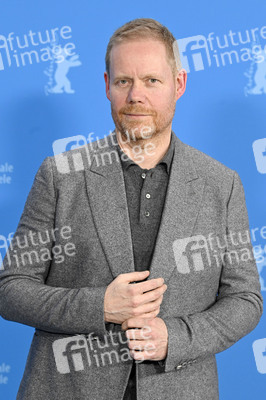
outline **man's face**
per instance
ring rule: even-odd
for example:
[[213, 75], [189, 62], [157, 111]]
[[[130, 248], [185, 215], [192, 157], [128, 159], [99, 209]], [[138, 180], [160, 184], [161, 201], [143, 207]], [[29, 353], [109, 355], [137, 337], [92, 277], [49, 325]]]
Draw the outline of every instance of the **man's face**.
[[165, 45], [158, 41], [151, 39], [127, 41], [114, 46], [110, 55], [110, 81], [105, 71], [106, 93], [108, 98], [111, 102], [111, 110], [113, 119], [117, 130], [121, 132], [122, 136], [128, 134], [131, 139], [144, 139], [158, 135], [170, 130], [175, 111], [176, 100], [182, 95], [185, 89], [186, 77], [186, 73], [183, 69], [176, 79], [174, 79], [171, 67], [167, 59]]

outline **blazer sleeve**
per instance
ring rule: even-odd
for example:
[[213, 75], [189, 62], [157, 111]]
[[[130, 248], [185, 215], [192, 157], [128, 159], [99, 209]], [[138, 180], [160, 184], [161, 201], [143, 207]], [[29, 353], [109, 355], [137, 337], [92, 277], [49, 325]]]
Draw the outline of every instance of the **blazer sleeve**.
[[[256, 263], [254, 257], [251, 243], [240, 245], [240, 241], [232, 240], [228, 241], [227, 252], [237, 251], [239, 255], [244, 251], [248, 252], [250, 258], [236, 265], [230, 263], [228, 258], [224, 257], [224, 261], [220, 278], [219, 289], [216, 301], [210, 308], [198, 313], [174, 318], [164, 318], [168, 331], [168, 353], [164, 362], [159, 362], [166, 372], [176, 369], [222, 351], [228, 348], [255, 328], [259, 321], [263, 310], [263, 299], [261, 295], [259, 279]], [[249, 232], [249, 223], [243, 186], [238, 174], [234, 171], [232, 186], [227, 203], [227, 235], [231, 232], [239, 233]]]
[[[0, 315], [5, 319], [17, 322], [50, 332], [67, 334], [86, 333], [94, 332], [96, 336], [102, 336], [107, 333], [104, 318], [103, 306], [106, 287], [88, 288], [73, 288], [52, 287], [45, 284], [45, 280], [49, 272], [50, 260], [33, 263], [28, 262], [19, 268], [16, 264], [16, 245], [13, 239], [4, 259], [0, 274]], [[36, 175], [14, 237], [18, 236], [21, 242], [24, 237], [39, 231], [50, 231], [54, 228], [56, 204], [57, 198], [52, 169], [52, 162], [48, 156], [43, 162]], [[52, 242], [44, 246], [51, 252]], [[26, 250], [33, 251], [39, 248], [32, 247]]]

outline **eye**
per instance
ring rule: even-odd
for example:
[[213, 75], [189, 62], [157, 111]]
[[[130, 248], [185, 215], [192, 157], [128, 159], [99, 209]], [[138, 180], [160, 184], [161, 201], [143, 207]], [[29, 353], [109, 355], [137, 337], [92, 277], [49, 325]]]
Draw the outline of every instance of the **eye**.
[[[154, 81], [150, 83], [153, 83], [159, 82], [159, 80], [155, 78], [149, 78], [150, 81]], [[155, 81], [157, 82], [154, 82]]]
[[117, 81], [116, 84], [123, 85], [128, 82], [127, 81], [126, 79], [121, 79]]

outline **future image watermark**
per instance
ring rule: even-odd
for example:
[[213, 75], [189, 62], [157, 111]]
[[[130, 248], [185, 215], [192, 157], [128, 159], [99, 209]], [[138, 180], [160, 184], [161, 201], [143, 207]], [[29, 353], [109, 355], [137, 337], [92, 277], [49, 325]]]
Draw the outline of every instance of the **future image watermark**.
[[266, 174], [266, 138], [262, 138], [262, 139], [255, 140], [252, 145], [254, 155], [257, 169], [259, 173], [264, 174]]
[[[36, 63], [51, 61], [55, 56], [58, 60], [58, 62], [62, 61], [62, 57], [58, 52], [58, 48], [51, 49], [48, 45], [57, 41], [58, 37], [64, 40], [68, 40], [72, 38], [70, 26], [64, 26], [60, 28], [58, 27], [49, 30], [47, 29], [43, 32], [34, 32], [30, 29], [29, 32], [22, 35], [15, 35], [15, 32], [11, 32], [6, 36], [0, 34], [0, 71], [12, 66], [19, 67], [29, 65]], [[70, 54], [75, 47], [74, 43], [68, 42], [64, 45], [64, 49]]]
[[[74, 243], [70, 242], [71, 236], [71, 227], [66, 225], [60, 228], [55, 228], [50, 230], [40, 231], [35, 231], [29, 230], [26, 234], [13, 236], [14, 232], [10, 233], [7, 237], [0, 235], [0, 255], [0, 270], [5, 268], [3, 263], [4, 257], [3, 251], [6, 252], [6, 260], [8, 265], [18, 268], [30, 265], [35, 265], [52, 259], [57, 265], [65, 261], [65, 257], [72, 257], [76, 255], [76, 248]], [[56, 242], [58, 235], [60, 239], [67, 241], [64, 245], [60, 244], [53, 244]]]
[[236, 32], [230, 29], [227, 33], [216, 35], [214, 31], [206, 35], [202, 34], [179, 39], [174, 43], [173, 48], [177, 61], [180, 57], [180, 64], [188, 73], [200, 71], [214, 67], [218, 68], [230, 65], [250, 62], [248, 70], [243, 74], [249, 79], [244, 89], [244, 96], [266, 94], [266, 44], [260, 44], [261, 40], [266, 40], [266, 26], [263, 26]]
[[[52, 345], [56, 366], [59, 373], [64, 374], [81, 371], [92, 366], [101, 367], [118, 363], [132, 361], [130, 350], [127, 345], [128, 341], [127, 337], [122, 332], [113, 332], [111, 331], [102, 338], [95, 336], [94, 331], [87, 335], [75, 335], [71, 337], [55, 340]], [[139, 332], [141, 339], [146, 340], [150, 338], [151, 329], [148, 325], [139, 330]], [[151, 357], [155, 352], [155, 346], [147, 343], [147, 345], [142, 347], [142, 350], [145, 350]], [[140, 359], [134, 361], [137, 363], [143, 362], [144, 358], [140, 357]], [[135, 345], [134, 350], [141, 350]]]
[[232, 29], [222, 35], [216, 35], [215, 32], [211, 32], [207, 35], [197, 35], [177, 40], [180, 53], [181, 61], [183, 67], [187, 72], [204, 70], [205, 68], [216, 67], [223, 67], [237, 63], [251, 61], [255, 58], [258, 62], [263, 61], [262, 55], [265, 51], [266, 47], [256, 44], [250, 48], [250, 44], [258, 42], [258, 37], [264, 40], [266, 39], [266, 25], [260, 28], [258, 27], [251, 29], [246, 29], [244, 32], [240, 31], [234, 32]]
[[254, 257], [258, 264], [264, 260], [263, 254], [266, 250], [266, 243], [263, 248], [261, 245], [251, 245], [252, 239], [255, 243], [257, 239], [256, 235], [258, 230], [263, 239], [266, 239], [266, 226], [259, 228], [255, 228], [241, 232], [233, 232], [223, 235], [218, 235], [212, 232], [207, 235], [197, 235], [185, 238], [175, 240], [172, 245], [177, 271], [182, 274], [187, 274], [193, 272], [203, 271], [205, 269], [214, 265], [218, 267], [226, 263], [227, 266], [231, 266], [235, 268], [242, 263], [254, 260]]
[[[107, 166], [115, 162], [119, 162], [119, 153], [114, 149], [110, 149], [109, 139], [112, 145], [118, 146], [116, 135], [111, 130], [109, 135], [105, 135], [101, 140], [96, 136], [96, 140], [92, 141], [94, 133], [92, 132], [86, 137], [82, 135], [78, 135], [53, 141], [53, 149], [57, 168], [60, 173], [64, 174], [76, 171], [81, 171], [90, 166], [94, 160], [96, 166]], [[149, 156], [154, 155], [155, 144], [151, 143], [146, 143], [143, 148], [138, 144], [132, 145], [132, 142], [137, 141], [136, 132], [139, 128], [135, 128], [130, 133], [126, 131], [126, 138], [119, 133], [119, 139], [122, 144], [124, 144], [130, 141], [131, 143], [131, 148], [135, 161], [139, 163], [144, 162], [144, 154]], [[148, 139], [152, 128], [148, 126], [147, 127], [143, 127], [139, 130], [141, 139]], [[127, 150], [123, 150], [124, 154], [121, 155], [122, 160], [128, 159]]]
[[255, 359], [256, 365], [258, 372], [262, 374], [266, 374], [266, 338], [262, 338], [264, 339], [259, 339], [253, 342], [253, 346], [252, 344]]
[[71, 67], [80, 66], [81, 64], [79, 57], [75, 50], [75, 44], [69, 39], [72, 39], [72, 30], [70, 26], [63, 26], [36, 32], [30, 30], [26, 33], [17, 36], [15, 32], [11, 32], [6, 35], [0, 35], [0, 72], [8, 68], [17, 67], [15, 68], [26, 67], [35, 64], [39, 64], [43, 62], [49, 62], [49, 67], [45, 69], [44, 73], [50, 78], [45, 86], [45, 94], [72, 93], [76, 92], [71, 87], [71, 83], [67, 76], [68, 72]]

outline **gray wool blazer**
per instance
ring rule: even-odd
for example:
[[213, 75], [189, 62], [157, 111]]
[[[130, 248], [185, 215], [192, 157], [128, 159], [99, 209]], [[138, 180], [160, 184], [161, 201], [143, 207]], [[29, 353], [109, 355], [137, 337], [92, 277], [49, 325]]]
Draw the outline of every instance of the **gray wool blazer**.
[[[17, 400], [87, 400], [122, 399], [126, 387], [132, 364], [120, 325], [105, 323], [103, 310], [104, 296], [107, 285], [120, 274], [134, 271], [134, 265], [130, 227], [123, 173], [117, 152], [116, 138], [113, 132], [104, 139], [44, 160], [37, 173], [14, 237], [0, 272], [0, 314], [3, 318], [31, 326], [35, 329], [23, 376], [17, 396]], [[149, 279], [163, 277], [168, 288], [164, 295], [159, 315], [166, 323], [168, 330], [168, 353], [164, 362], [147, 361], [137, 364], [137, 400], [177, 399], [182, 400], [218, 400], [218, 380], [215, 354], [225, 350], [256, 327], [262, 314], [262, 300], [258, 274], [250, 242], [247, 238], [249, 225], [242, 183], [237, 173], [205, 154], [183, 143], [175, 135], [175, 150], [161, 223], [152, 260]]]

